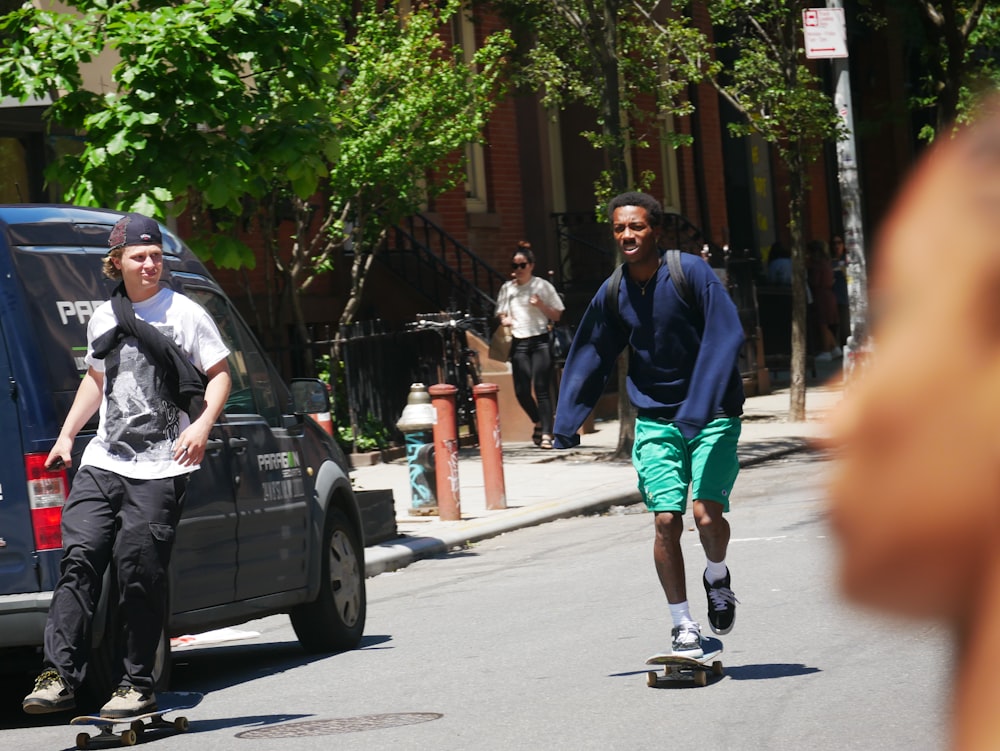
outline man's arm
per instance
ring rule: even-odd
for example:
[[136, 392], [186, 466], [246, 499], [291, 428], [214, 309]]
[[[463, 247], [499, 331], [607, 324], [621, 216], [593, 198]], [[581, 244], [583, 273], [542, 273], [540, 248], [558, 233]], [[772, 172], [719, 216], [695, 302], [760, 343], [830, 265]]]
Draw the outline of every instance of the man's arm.
[[59, 435], [45, 462], [45, 467], [50, 468], [53, 464], [61, 461], [65, 467], [71, 466], [71, 452], [76, 435], [100, 407], [104, 384], [104, 374], [90, 367], [82, 379]]
[[606, 280], [593, 298], [583, 316], [568, 353], [560, 384], [554, 427], [554, 444], [556, 448], [573, 448], [581, 441], [577, 432], [593, 409], [614, 369], [618, 356], [628, 343], [627, 334], [608, 319], [604, 305]]
[[180, 464], [186, 466], [199, 464], [203, 459], [210, 432], [216, 421], [223, 410], [230, 391], [231, 379], [227, 360], [224, 358], [206, 370], [206, 375], [209, 379], [205, 390], [203, 412], [180, 435], [174, 447], [174, 459]]

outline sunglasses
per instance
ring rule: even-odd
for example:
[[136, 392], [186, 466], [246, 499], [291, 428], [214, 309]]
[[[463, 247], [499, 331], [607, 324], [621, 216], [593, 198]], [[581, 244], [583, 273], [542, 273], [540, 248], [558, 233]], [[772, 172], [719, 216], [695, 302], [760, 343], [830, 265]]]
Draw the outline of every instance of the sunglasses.
[[523, 262], [519, 263], [513, 262], [511, 265], [513, 270], [514, 269], [525, 269], [529, 265], [527, 262]]

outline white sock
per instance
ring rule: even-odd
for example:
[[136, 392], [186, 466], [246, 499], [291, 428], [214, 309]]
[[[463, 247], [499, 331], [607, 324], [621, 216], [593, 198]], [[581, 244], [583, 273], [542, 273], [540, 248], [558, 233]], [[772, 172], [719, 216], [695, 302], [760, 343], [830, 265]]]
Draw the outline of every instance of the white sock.
[[710, 560], [706, 559], [705, 579], [711, 584], [724, 579], [728, 572], [725, 560], [718, 562], [714, 562]]
[[675, 626], [680, 626], [684, 624], [694, 622], [690, 614], [688, 602], [684, 601], [680, 603], [668, 603], [674, 627]]

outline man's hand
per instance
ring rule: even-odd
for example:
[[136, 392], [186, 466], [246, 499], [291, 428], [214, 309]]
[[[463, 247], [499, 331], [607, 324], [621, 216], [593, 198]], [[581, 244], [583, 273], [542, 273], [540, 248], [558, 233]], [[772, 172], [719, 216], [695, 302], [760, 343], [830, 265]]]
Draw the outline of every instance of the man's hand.
[[56, 441], [45, 461], [45, 468], [50, 470], [55, 471], [72, 466], [71, 451], [73, 442], [70, 438], [61, 436]]
[[173, 457], [176, 462], [184, 466], [191, 466], [200, 464], [204, 457], [210, 431], [212, 426], [207, 426], [196, 421], [182, 432], [175, 443]]

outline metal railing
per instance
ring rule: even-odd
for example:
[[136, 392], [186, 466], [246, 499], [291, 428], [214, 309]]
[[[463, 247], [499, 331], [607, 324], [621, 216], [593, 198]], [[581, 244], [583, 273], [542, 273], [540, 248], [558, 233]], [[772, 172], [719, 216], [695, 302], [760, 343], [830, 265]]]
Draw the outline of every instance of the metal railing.
[[431, 306], [441, 311], [464, 312], [475, 317], [489, 317], [493, 315], [497, 292], [507, 278], [425, 216], [415, 215], [405, 220], [392, 229], [388, 235], [385, 248], [376, 258], [427, 299]]

